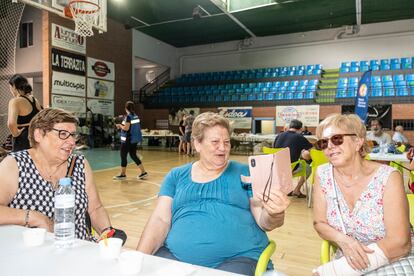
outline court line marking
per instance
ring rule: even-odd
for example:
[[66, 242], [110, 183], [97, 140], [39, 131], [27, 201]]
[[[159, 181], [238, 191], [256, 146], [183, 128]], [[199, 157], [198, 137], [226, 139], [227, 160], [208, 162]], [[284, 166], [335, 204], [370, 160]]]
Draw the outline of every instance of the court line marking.
[[[177, 160], [177, 158], [169, 158], [171, 159], [156, 160], [145, 162], [142, 163], [145, 165], [157, 162], [158, 163], [166, 162], [168, 161]], [[96, 172], [101, 172], [117, 169], [121, 166], [116, 166], [114, 167], [108, 168], [96, 170], [93, 170], [94, 174]], [[133, 162], [129, 163], [128, 165], [132, 164], [136, 164]], [[150, 172], [152, 171], [150, 170], [149, 170]]]
[[[107, 206], [105, 206], [105, 209], [110, 209], [115, 208], [128, 206], [133, 205], [137, 205], [143, 203], [148, 203], [154, 199], [158, 197], [158, 193], [148, 198], [136, 201], [125, 203], [118, 204]], [[158, 183], [150, 181], [144, 180], [139, 181], [142, 182], [152, 184], [160, 187], [162, 186]]]

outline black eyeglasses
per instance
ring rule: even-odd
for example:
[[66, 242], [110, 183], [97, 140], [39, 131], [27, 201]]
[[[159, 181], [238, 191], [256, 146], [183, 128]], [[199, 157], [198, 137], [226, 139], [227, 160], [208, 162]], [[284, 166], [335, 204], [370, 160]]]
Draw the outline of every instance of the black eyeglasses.
[[58, 132], [58, 137], [62, 140], [67, 140], [71, 135], [73, 139], [78, 140], [80, 138], [80, 134], [75, 132], [71, 133], [71, 132], [65, 130], [61, 130], [53, 128], [51, 129]]
[[344, 136], [358, 136], [355, 134], [337, 134], [335, 135], [334, 135], [329, 138], [319, 139], [319, 140], [315, 142], [315, 148], [319, 150], [323, 150], [327, 148], [328, 147], [329, 139], [333, 145], [338, 146], [343, 144], [344, 140]]

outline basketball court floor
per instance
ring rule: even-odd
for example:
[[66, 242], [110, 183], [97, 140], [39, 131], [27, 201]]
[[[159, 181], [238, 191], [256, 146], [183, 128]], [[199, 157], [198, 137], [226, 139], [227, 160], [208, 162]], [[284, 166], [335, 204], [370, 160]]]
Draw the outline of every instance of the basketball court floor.
[[[120, 162], [119, 151], [113, 151], [105, 149], [93, 149], [80, 152], [86, 156], [94, 171], [95, 182], [98, 188], [100, 196], [114, 226], [123, 229], [128, 234], [127, 248], [135, 249], [145, 225], [155, 206], [158, 193], [164, 177], [174, 167], [197, 160], [197, 158], [180, 155], [176, 152], [170, 151], [139, 151], [143, 158], [143, 164], [150, 175], [144, 180], [137, 180], [138, 169], [135, 164], [130, 163], [127, 168], [127, 179], [122, 181], [112, 180], [113, 176], [119, 173], [119, 166]], [[312, 270], [319, 264], [320, 239], [312, 227], [312, 209], [307, 207], [305, 199], [298, 199], [293, 197], [285, 218], [285, 224], [280, 228], [268, 233], [269, 238], [276, 241], [277, 247], [272, 259], [277, 269], [288, 275], [310, 275]], [[232, 155], [231, 159], [247, 164], [247, 156]], [[237, 218], [227, 218], [232, 221]]]

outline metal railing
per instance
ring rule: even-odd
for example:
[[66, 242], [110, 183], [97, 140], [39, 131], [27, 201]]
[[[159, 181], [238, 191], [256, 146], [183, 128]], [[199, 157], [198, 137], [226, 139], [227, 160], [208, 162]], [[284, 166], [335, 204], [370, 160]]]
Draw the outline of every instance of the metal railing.
[[134, 102], [138, 102], [142, 103], [145, 99], [146, 97], [151, 96], [152, 96], [154, 92], [160, 89], [160, 87], [170, 80], [170, 68], [168, 68], [154, 79], [154, 80], [148, 83], [139, 90], [137, 90], [133, 91], [133, 98]]

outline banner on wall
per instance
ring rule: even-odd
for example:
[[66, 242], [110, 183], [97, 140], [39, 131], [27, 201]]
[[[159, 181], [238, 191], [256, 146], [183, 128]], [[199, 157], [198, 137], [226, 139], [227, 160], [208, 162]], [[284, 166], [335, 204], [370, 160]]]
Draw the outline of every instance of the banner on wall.
[[218, 113], [226, 118], [231, 122], [232, 128], [237, 129], [251, 129], [252, 127], [252, 107], [218, 107]]
[[303, 126], [313, 127], [317, 127], [319, 123], [319, 105], [303, 105], [299, 106], [276, 106], [276, 126], [284, 126], [289, 123], [293, 119], [300, 120], [303, 124]]
[[86, 92], [86, 88], [85, 77], [76, 75], [69, 74], [53, 71], [52, 74], [52, 94], [62, 94], [66, 95], [73, 96], [85, 97]]
[[180, 108], [178, 109], [174, 108], [170, 108], [169, 111], [169, 116], [168, 121], [170, 126], [178, 126], [179, 124], [179, 123], [185, 114], [189, 114], [191, 110], [195, 113], [194, 114], [195, 117], [200, 114], [200, 108], [194, 107], [196, 108]]
[[51, 105], [52, 107], [56, 108], [60, 108], [65, 110], [76, 114], [85, 113], [86, 111], [86, 103], [85, 98], [60, 95], [58, 95], [52, 94]]
[[89, 57], [88, 58], [88, 67], [87, 71], [88, 73], [88, 77], [92, 77], [95, 78], [108, 80], [113, 81], [115, 80], [115, 67], [114, 63], [106, 61], [96, 59]]
[[52, 23], [51, 34], [52, 46], [54, 46], [68, 50], [84, 54], [86, 53], [86, 38], [75, 33], [75, 31], [71, 29]]
[[52, 56], [51, 54], [52, 62], [52, 70], [70, 74], [74, 74], [82, 76], [85, 76], [86, 72], [86, 61], [85, 56], [80, 55], [52, 48]]
[[87, 106], [91, 109], [93, 113], [98, 114], [102, 114], [108, 116], [114, 116], [114, 101], [109, 100], [93, 99], [88, 99], [87, 104]]
[[114, 82], [111, 82], [97, 79], [89, 78], [88, 79], [88, 88], [87, 97], [90, 98], [96, 98], [113, 100], [114, 98]]

